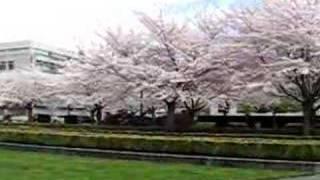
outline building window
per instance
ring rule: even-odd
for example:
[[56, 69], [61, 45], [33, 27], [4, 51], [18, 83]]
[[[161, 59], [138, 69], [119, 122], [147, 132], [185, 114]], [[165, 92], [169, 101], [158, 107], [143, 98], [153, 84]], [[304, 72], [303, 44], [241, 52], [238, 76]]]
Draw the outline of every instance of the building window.
[[13, 70], [15, 67], [14, 61], [8, 61], [8, 68], [9, 70]]
[[6, 69], [6, 62], [0, 62], [0, 71], [5, 71]]
[[54, 63], [42, 61], [43, 60], [36, 60], [36, 64], [41, 70], [45, 72], [56, 73], [57, 69], [57, 67]]

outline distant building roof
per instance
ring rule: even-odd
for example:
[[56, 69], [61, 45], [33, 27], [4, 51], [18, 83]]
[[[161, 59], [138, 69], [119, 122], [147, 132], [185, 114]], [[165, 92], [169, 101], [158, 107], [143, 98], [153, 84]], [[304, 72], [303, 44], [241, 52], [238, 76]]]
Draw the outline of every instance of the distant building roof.
[[25, 41], [20, 41], [6, 42], [0, 43], [0, 51], [16, 49], [20, 49], [29, 48], [38, 49], [42, 50], [56, 53], [61, 55], [68, 56], [75, 58], [79, 57], [78, 56], [78, 54], [72, 51], [66, 50], [67, 49], [58, 48], [50, 46], [37, 42], [29, 40], [23, 40]]

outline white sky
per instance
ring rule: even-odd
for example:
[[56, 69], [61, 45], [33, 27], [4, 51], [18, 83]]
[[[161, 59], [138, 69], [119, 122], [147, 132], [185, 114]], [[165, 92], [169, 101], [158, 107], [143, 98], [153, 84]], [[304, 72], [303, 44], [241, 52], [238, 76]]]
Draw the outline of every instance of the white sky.
[[[145, 12], [149, 14], [157, 14], [160, 8], [170, 9], [179, 15], [179, 10], [185, 13], [200, 3], [203, 5], [210, 0], [4, 0], [0, 0], [0, 42], [14, 41], [19, 40], [32, 40], [59, 47], [73, 49], [77, 44], [86, 42], [92, 38], [95, 32], [109, 26], [116, 26], [120, 25], [130, 27], [135, 27], [135, 18], [132, 12], [135, 10]], [[211, 0], [212, 1], [229, 2], [233, 0]]]

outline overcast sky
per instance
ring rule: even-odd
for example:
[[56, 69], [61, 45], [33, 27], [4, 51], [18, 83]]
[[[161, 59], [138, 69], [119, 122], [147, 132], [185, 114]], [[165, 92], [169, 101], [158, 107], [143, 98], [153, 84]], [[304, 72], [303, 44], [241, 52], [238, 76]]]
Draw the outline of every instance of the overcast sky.
[[50, 45], [63, 48], [74, 49], [77, 44], [87, 42], [93, 37], [95, 32], [109, 26], [122, 26], [136, 28], [136, 21], [132, 11], [140, 11], [145, 12], [151, 15], [159, 13], [159, 9], [163, 9], [171, 14], [175, 15], [180, 18], [191, 15], [198, 9], [205, 8], [208, 4], [225, 8], [234, 3], [247, 3], [249, 0], [1, 0], [0, 13], [0, 42], [4, 42], [22, 40], [32, 40], [44, 43]]

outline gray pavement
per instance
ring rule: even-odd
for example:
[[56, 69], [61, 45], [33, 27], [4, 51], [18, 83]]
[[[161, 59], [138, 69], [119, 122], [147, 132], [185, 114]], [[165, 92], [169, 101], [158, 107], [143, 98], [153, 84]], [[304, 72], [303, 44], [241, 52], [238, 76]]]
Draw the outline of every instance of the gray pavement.
[[320, 180], [320, 174], [316, 174], [318, 175], [308, 176], [304, 176], [298, 177], [290, 178], [280, 179], [283, 180]]

